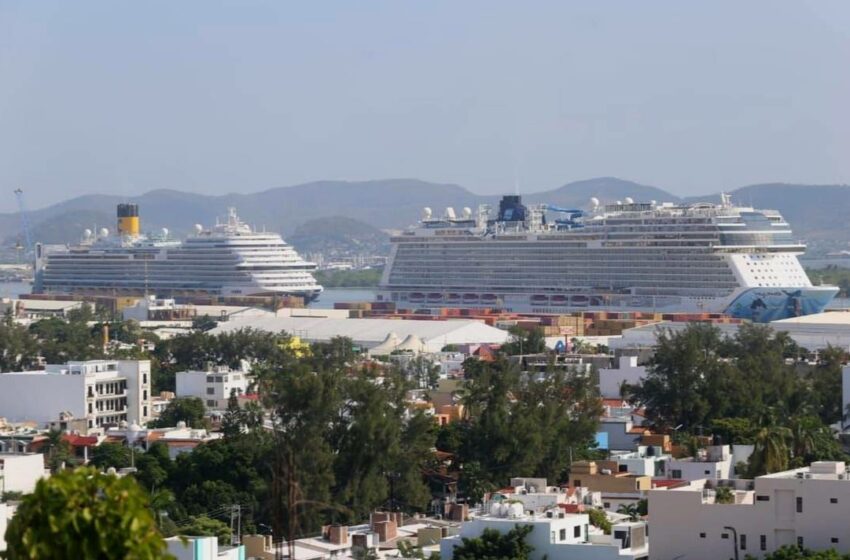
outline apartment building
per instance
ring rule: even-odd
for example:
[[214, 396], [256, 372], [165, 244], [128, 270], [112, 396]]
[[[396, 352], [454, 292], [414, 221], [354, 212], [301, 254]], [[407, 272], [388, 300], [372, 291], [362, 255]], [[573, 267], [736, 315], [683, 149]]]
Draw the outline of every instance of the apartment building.
[[246, 394], [252, 378], [248, 375], [247, 363], [243, 367], [238, 370], [233, 370], [226, 366], [215, 366], [209, 365], [204, 371], [185, 371], [176, 373], [176, 397], [196, 397], [202, 399], [209, 410], [222, 410], [226, 408], [228, 399], [233, 391], [239, 396]]
[[150, 419], [150, 362], [146, 360], [89, 360], [47, 365], [44, 370], [0, 373], [0, 415], [10, 421], [33, 421], [46, 424], [56, 420], [63, 414], [86, 420], [88, 428], [118, 424], [122, 421], [144, 423]]
[[494, 529], [504, 534], [517, 526], [532, 526], [531, 531], [525, 541], [532, 546], [531, 560], [541, 560], [545, 558], [552, 560], [639, 560], [649, 558], [649, 547], [645, 522], [614, 523], [610, 536], [590, 526], [588, 514], [566, 513], [557, 507], [542, 513], [530, 513], [525, 511], [522, 503], [492, 503], [488, 512], [462, 524], [459, 534], [440, 540], [440, 559], [452, 560], [455, 547], [462, 545], [462, 538], [479, 538], [486, 529]]
[[833, 548], [842, 553], [850, 553], [850, 537], [847, 532], [847, 520], [850, 516], [850, 474], [844, 462], [815, 462], [809, 467], [781, 472], [759, 477], [752, 481], [735, 481], [733, 503], [717, 503], [713, 481], [694, 481], [684, 487], [649, 491], [649, 515], [652, 522], [653, 558], [660, 560], [683, 558], [691, 560], [715, 560], [719, 558], [742, 558], [749, 554], [758, 559], [784, 545], [796, 545], [816, 550]]

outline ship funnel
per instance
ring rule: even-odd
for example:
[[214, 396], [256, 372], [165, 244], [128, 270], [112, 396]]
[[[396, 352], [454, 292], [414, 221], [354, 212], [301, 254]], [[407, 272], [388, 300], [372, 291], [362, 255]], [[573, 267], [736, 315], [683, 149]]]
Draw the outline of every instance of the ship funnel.
[[140, 232], [140, 226], [138, 205], [130, 203], [123, 203], [118, 205], [117, 210], [117, 230], [119, 236], [137, 236]]

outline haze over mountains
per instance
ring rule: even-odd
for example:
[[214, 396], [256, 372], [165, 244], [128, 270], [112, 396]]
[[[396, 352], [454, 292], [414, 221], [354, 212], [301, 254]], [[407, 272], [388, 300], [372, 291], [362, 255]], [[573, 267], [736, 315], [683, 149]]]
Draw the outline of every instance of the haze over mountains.
[[[255, 193], [214, 196], [170, 190], [155, 190], [132, 198], [107, 195], [88, 195], [67, 200], [28, 213], [33, 240], [54, 243], [76, 242], [85, 228], [114, 228], [115, 206], [120, 202], [139, 203], [143, 231], [154, 231], [166, 227], [176, 235], [184, 235], [196, 223], [208, 225], [225, 214], [228, 207], [235, 207], [246, 222], [291, 236], [300, 228], [299, 242], [318, 243], [309, 236], [320, 236], [327, 218], [338, 216], [352, 219], [332, 231], [335, 236], [344, 235], [347, 228], [360, 235], [374, 236], [374, 229], [397, 229], [415, 223], [425, 205], [440, 213], [447, 205], [458, 209], [483, 203], [496, 204], [499, 197], [479, 195], [457, 185], [431, 183], [413, 179], [389, 179], [361, 182], [323, 181], [271, 189]], [[776, 208], [789, 220], [797, 236], [809, 242], [813, 253], [846, 248], [850, 237], [850, 185], [809, 185], [765, 184], [741, 187], [731, 191], [733, 201], [759, 208]], [[586, 208], [594, 196], [606, 203], [629, 196], [638, 201], [654, 200], [676, 202], [717, 201], [720, 193], [683, 199], [661, 189], [615, 178], [603, 177], [569, 183], [553, 190], [523, 194], [524, 201], [531, 203], [545, 202], [559, 206]], [[0, 238], [12, 245], [20, 234], [20, 216], [16, 213], [0, 214]]]

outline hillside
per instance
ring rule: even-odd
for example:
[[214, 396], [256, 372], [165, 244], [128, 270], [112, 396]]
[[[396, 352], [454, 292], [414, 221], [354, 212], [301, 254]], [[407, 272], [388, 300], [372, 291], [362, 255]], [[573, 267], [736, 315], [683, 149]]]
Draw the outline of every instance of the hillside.
[[[402, 228], [416, 222], [424, 205], [439, 213], [448, 205], [458, 209], [467, 206], [474, 207], [481, 203], [497, 204], [499, 197], [478, 195], [456, 185], [431, 183], [413, 179], [389, 179], [363, 182], [326, 181], [271, 189], [255, 193], [212, 196], [169, 190], [156, 190], [134, 197], [118, 197], [110, 195], [90, 195], [70, 199], [29, 213], [34, 239], [49, 242], [75, 241], [84, 228], [105, 227], [114, 228], [114, 208], [119, 201], [139, 203], [143, 230], [150, 231], [166, 227], [178, 235], [185, 234], [196, 223], [209, 224], [234, 206], [245, 221], [283, 234], [298, 244], [321, 243], [314, 234], [328, 235], [328, 224], [352, 226], [352, 222], [344, 222], [339, 218], [347, 218], [377, 230]], [[810, 185], [764, 184], [743, 187], [732, 191], [733, 200], [758, 207], [778, 209], [786, 216], [799, 236], [809, 241], [817, 252], [825, 252], [836, 247], [845, 248], [850, 240], [850, 225], [846, 218], [850, 213], [850, 187], [841, 185]], [[659, 188], [610, 177], [604, 177], [570, 183], [555, 189], [525, 194], [524, 199], [530, 203], [544, 202], [565, 207], [587, 207], [591, 196], [609, 202], [631, 197], [637, 200], [679, 201], [718, 200], [717, 194], [682, 199]], [[0, 238], [5, 246], [13, 245], [19, 234], [20, 222], [17, 213], [0, 214]]]
[[328, 217], [313, 219], [298, 226], [293, 234], [287, 237], [287, 241], [293, 245], [300, 254], [321, 253], [327, 260], [356, 255], [380, 255], [389, 253], [389, 235], [382, 231], [370, 225], [355, 219], [343, 216]]

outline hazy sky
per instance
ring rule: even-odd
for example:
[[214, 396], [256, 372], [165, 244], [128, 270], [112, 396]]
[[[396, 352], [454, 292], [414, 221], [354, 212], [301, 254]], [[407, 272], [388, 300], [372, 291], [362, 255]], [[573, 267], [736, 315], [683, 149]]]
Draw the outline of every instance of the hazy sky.
[[31, 208], [82, 193], [134, 194], [161, 187], [213, 193], [248, 192], [314, 180], [407, 177], [460, 184], [478, 192], [511, 191], [516, 176], [524, 192], [553, 188], [573, 180], [611, 175], [661, 187], [679, 194], [699, 194], [760, 181], [849, 183], [850, 175], [850, 1], [625, 1], [545, 2], [449, 1], [154, 2], [0, 1], [0, 194], [0, 210], [14, 209], [13, 188], [24, 187]]

